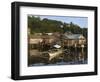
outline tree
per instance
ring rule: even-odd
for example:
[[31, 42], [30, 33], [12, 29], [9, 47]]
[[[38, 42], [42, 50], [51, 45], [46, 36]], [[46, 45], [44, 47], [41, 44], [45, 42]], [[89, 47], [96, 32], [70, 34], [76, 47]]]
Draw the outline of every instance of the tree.
[[[73, 23], [74, 22], [66, 23], [65, 22], [63, 23], [62, 21], [52, 20], [47, 18], [41, 19], [39, 18], [41, 17], [32, 16], [28, 16], [28, 28], [30, 28], [31, 32], [31, 34], [36, 33], [40, 33], [41, 31], [41, 33], [56, 32], [65, 33], [63, 32], [69, 31], [75, 34], [83, 34], [87, 39], [87, 28], [82, 28], [78, 25]], [[63, 28], [60, 27], [63, 26]]]

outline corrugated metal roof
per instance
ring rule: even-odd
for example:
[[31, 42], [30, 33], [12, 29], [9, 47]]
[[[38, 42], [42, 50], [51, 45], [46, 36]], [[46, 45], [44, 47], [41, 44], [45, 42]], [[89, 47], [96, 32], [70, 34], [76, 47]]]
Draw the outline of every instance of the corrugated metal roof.
[[30, 38], [40, 39], [41, 38], [55, 38], [55, 36], [51, 35], [30, 35]]
[[85, 37], [81, 34], [72, 34], [68, 35], [64, 34], [64, 38], [67, 39], [80, 39], [81, 35], [82, 37], [83, 38]]

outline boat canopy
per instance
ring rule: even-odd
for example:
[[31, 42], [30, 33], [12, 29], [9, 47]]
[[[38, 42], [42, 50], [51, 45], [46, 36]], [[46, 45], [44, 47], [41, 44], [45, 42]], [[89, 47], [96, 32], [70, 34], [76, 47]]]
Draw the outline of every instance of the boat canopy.
[[61, 48], [61, 46], [57, 44], [52, 47], [58, 48]]

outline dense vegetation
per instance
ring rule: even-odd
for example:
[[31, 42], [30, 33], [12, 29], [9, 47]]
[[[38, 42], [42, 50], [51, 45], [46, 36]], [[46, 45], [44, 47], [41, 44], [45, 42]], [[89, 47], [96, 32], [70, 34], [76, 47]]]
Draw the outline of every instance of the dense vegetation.
[[71, 22], [69, 23], [64, 23], [61, 21], [57, 21], [56, 19], [54, 20], [50, 20], [52, 19], [45, 18], [42, 20], [38, 17], [32, 16], [28, 16], [28, 28], [32, 29], [31, 30], [31, 34], [33, 34], [37, 32], [38, 33], [42, 33], [46, 32], [44, 33], [50, 32], [48, 33], [53, 32], [59, 32], [63, 33], [67, 31], [69, 31], [75, 34], [83, 34], [87, 39], [87, 28], [82, 28], [79, 26]]

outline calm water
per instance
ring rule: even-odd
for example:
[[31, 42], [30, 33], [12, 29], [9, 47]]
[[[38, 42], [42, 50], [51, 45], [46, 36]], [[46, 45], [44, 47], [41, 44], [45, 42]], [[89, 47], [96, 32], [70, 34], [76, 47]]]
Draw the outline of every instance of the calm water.
[[87, 60], [88, 62], [87, 58], [88, 60], [87, 53], [87, 49], [86, 48], [82, 48], [78, 49], [79, 48], [74, 48], [72, 49], [68, 49], [67, 53], [66, 51], [58, 56], [59, 57], [53, 58], [53, 59], [49, 61], [48, 58], [44, 58], [35, 56], [35, 55], [31, 57], [30, 56], [28, 60], [30, 61], [28, 61], [29, 65], [27, 66], [42, 66], [55, 65], [72, 65], [83, 64], [87, 64], [88, 63]]

